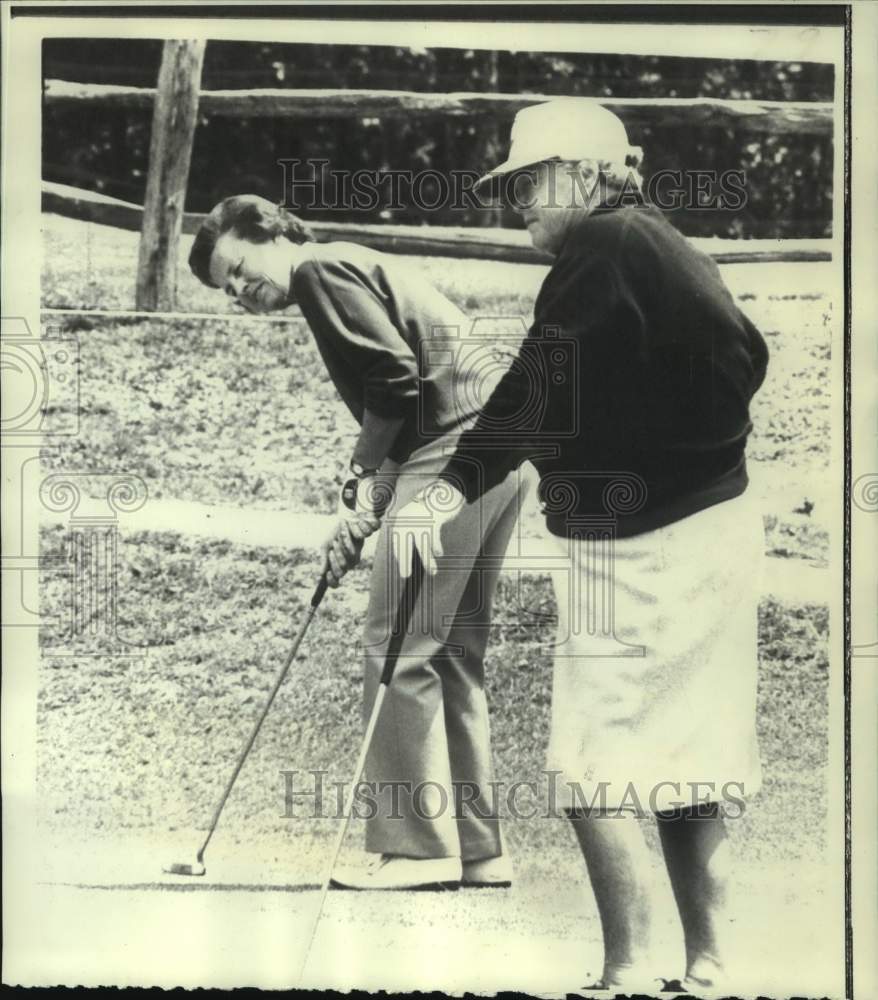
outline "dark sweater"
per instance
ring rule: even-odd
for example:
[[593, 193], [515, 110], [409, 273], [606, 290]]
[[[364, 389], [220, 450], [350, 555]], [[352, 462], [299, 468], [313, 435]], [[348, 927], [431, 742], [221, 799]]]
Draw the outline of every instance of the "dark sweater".
[[[290, 289], [311, 329], [330, 376], [355, 419], [362, 425], [365, 408], [381, 417], [404, 418], [404, 424], [389, 456], [401, 462], [416, 448], [434, 438], [473, 424], [478, 413], [478, 393], [468, 388], [469, 375], [456, 369], [454, 352], [445, 351], [466, 334], [469, 324], [465, 314], [402, 261], [354, 243], [307, 244], [311, 256], [295, 268]], [[367, 452], [367, 442], [359, 441], [353, 458]]]
[[768, 354], [764, 339], [734, 303], [713, 260], [693, 248], [654, 207], [642, 206], [596, 210], [575, 227], [564, 243], [537, 296], [534, 323], [513, 366], [494, 391], [474, 428], [465, 433], [445, 473], [457, 479], [471, 499], [498, 481], [513, 467], [529, 457], [538, 469], [549, 529], [564, 536], [577, 519], [584, 525], [589, 518], [614, 516], [618, 538], [655, 529], [743, 493], [748, 483], [744, 448], [751, 429], [748, 404], [765, 377]]

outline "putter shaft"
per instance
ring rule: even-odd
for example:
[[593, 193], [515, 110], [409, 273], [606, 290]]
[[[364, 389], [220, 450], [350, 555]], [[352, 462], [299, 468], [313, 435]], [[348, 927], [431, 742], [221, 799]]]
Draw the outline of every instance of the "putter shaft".
[[197, 854], [195, 864], [174, 863], [164, 870], [170, 874], [192, 875], [205, 875], [204, 855], [215, 830], [227, 800], [246, 759], [261, 729], [262, 725], [291, 666], [294, 661], [309, 625], [327, 590], [328, 583], [325, 568], [313, 593], [304, 619], [299, 629], [286, 660], [276, 677], [270, 693], [256, 722], [240, 754], [220, 800], [217, 805], [206, 836]]
[[361, 781], [368, 753], [383, 703], [393, 675], [421, 588], [424, 576], [424, 568], [416, 547], [413, 551], [412, 573], [407, 580], [397, 611], [394, 627], [388, 647], [384, 666], [354, 771], [354, 778], [346, 797], [343, 821], [336, 835], [331, 856], [322, 881], [320, 896], [308, 941], [298, 973], [297, 983], [301, 983], [312, 948], [335, 866], [350, 822], [357, 788]]

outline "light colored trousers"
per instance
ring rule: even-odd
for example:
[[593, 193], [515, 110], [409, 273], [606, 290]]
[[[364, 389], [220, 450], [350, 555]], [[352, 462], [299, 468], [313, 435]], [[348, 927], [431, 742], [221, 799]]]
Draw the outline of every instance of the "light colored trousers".
[[[443, 531], [444, 553], [435, 576], [426, 578], [377, 724], [366, 765], [366, 779], [377, 788], [375, 815], [366, 819], [366, 851], [418, 858], [459, 856], [466, 861], [502, 855], [501, 835], [490, 783], [493, 779], [488, 712], [484, 686], [484, 658], [489, 632], [493, 597], [505, 553], [530, 479], [527, 474], [514, 472], [478, 500], [465, 506]], [[364, 717], [368, 719], [378, 686], [401, 589], [391, 550], [389, 523], [409, 500], [445, 467], [448, 438], [420, 447], [392, 476], [395, 494], [377, 542], [363, 642], [365, 661]]]

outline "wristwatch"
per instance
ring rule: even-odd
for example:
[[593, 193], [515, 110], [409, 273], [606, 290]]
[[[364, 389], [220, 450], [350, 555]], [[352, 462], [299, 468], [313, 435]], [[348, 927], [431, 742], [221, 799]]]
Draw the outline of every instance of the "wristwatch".
[[367, 472], [361, 479], [348, 479], [341, 489], [341, 502], [349, 510], [357, 510], [357, 496], [362, 485], [365, 492], [365, 502], [371, 504], [371, 512], [379, 517], [383, 517], [385, 512], [393, 497], [393, 490], [382, 484], [377, 486], [372, 483], [366, 483], [364, 487], [362, 481], [374, 473]]
[[344, 506], [351, 511], [356, 511], [356, 505], [359, 479], [353, 478], [346, 481], [343, 485], [341, 493], [341, 499]]
[[350, 461], [350, 470], [357, 479], [361, 479], [378, 473], [379, 469], [372, 469], [364, 467], [362, 464], [353, 459]]

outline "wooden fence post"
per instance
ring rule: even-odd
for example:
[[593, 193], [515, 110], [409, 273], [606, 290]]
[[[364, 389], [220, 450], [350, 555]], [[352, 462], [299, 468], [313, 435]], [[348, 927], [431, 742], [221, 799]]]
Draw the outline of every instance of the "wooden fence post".
[[173, 311], [176, 307], [177, 273], [177, 256], [198, 106], [200, 82], [206, 41], [168, 40], [164, 45], [155, 99], [150, 146], [149, 166], [139, 252], [136, 292], [136, 309], [149, 311]]

